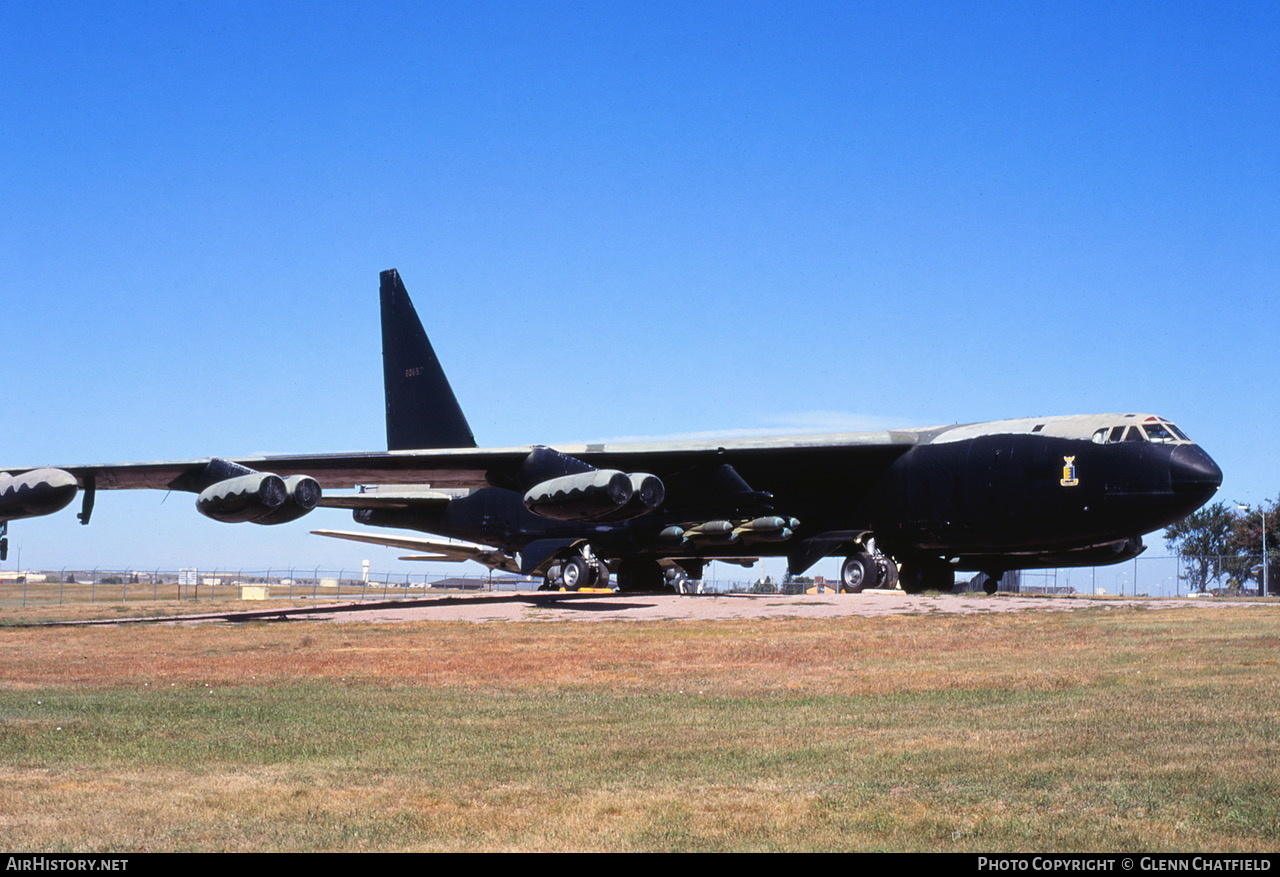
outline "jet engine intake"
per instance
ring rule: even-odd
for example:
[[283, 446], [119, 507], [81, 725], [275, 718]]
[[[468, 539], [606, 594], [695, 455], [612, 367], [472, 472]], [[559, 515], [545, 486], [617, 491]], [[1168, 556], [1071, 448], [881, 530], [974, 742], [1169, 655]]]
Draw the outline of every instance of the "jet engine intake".
[[658, 507], [665, 500], [665, 490], [660, 479], [653, 475], [642, 473], [627, 474], [617, 470], [594, 470], [589, 472], [562, 476], [543, 481], [527, 491], [524, 496], [525, 507], [537, 515], [554, 520], [569, 521], [622, 521], [644, 514]]
[[314, 509], [318, 504], [322, 495], [322, 490], [318, 482], [313, 477], [302, 475], [296, 475], [283, 478], [287, 493], [287, 497], [284, 503], [263, 517], [253, 519], [253, 523], [264, 525], [271, 525], [290, 522], [299, 519]]
[[620, 508], [615, 511], [593, 519], [603, 522], [625, 521], [647, 513], [661, 506], [665, 498], [665, 488], [662, 481], [655, 475], [643, 473], [633, 473], [626, 476], [630, 481], [632, 492], [631, 499]]
[[321, 487], [312, 477], [301, 475], [290, 476], [286, 479], [271, 473], [253, 472], [216, 482], [200, 493], [196, 501], [197, 510], [207, 517], [226, 523], [252, 522], [262, 524], [278, 524], [298, 519], [312, 510], [320, 502]]

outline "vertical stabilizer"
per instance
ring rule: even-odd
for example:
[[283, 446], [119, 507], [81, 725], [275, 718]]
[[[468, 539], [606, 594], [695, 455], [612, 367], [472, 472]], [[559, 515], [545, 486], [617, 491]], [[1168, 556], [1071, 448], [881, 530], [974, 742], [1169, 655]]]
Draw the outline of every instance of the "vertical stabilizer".
[[388, 450], [476, 447], [474, 437], [397, 271], [392, 269], [380, 273], [380, 289], [387, 433]]

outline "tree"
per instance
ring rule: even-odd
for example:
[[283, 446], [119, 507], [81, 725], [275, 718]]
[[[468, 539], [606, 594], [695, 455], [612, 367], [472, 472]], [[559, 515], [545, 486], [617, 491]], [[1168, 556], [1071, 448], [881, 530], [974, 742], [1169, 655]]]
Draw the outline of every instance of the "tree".
[[1220, 501], [1204, 507], [1167, 528], [1164, 535], [1167, 546], [1184, 559], [1184, 570], [1181, 576], [1194, 590], [1205, 591], [1210, 581], [1218, 581], [1231, 565], [1226, 560], [1237, 553], [1232, 543], [1238, 516], [1237, 511]]
[[1268, 584], [1273, 590], [1280, 585], [1280, 563], [1276, 562], [1280, 539], [1280, 498], [1269, 504], [1244, 510], [1237, 506], [1221, 501], [1205, 507], [1166, 529], [1164, 536], [1168, 548], [1183, 557], [1183, 572], [1181, 576], [1193, 589], [1206, 590], [1209, 583], [1224, 581], [1233, 591], [1242, 588], [1249, 582], [1262, 582], [1262, 542], [1263, 513], [1265, 509], [1267, 553], [1269, 562]]
[[1265, 510], [1266, 537], [1265, 544], [1269, 567], [1267, 576], [1268, 586], [1273, 592], [1280, 584], [1276, 577], [1280, 566], [1276, 561], [1277, 538], [1280, 538], [1280, 497], [1268, 506], [1266, 502], [1250, 508], [1238, 517], [1229, 542], [1231, 552], [1241, 558], [1241, 581], [1257, 581], [1260, 587], [1262, 581], [1263, 541], [1263, 523]]

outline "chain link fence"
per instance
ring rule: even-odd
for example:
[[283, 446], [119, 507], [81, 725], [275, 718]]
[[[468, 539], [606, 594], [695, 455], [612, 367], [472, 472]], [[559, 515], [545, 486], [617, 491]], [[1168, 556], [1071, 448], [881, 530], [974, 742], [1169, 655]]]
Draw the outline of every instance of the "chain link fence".
[[[431, 573], [377, 573], [364, 568], [331, 570], [280, 567], [261, 570], [239, 569], [122, 570], [80, 569], [0, 571], [0, 608], [79, 603], [125, 603], [149, 601], [312, 600], [323, 602], [410, 599], [444, 593], [534, 590], [542, 584], [541, 577], [523, 577], [502, 573], [462, 576]], [[1202, 595], [1229, 596], [1255, 596], [1260, 592], [1261, 556], [1143, 556], [1111, 566], [1024, 571], [1002, 582], [1001, 589], [1023, 593], [1174, 597]], [[821, 576], [778, 579], [751, 576], [750, 570], [736, 570], [737, 576], [725, 579], [709, 576], [690, 591], [710, 593], [799, 594], [809, 592], [835, 592], [838, 582]], [[1273, 555], [1267, 577], [1273, 594], [1280, 588], [1280, 564]], [[957, 591], [973, 577], [957, 575]]]
[[434, 574], [392, 573], [376, 574], [363, 569], [322, 570], [279, 567], [265, 570], [233, 569], [128, 570], [70, 569], [13, 572], [0, 570], [0, 608], [91, 602], [123, 603], [149, 601], [178, 601], [207, 602], [233, 600], [314, 600], [323, 602], [404, 599], [444, 592], [511, 591], [537, 587], [541, 580], [512, 577], [506, 574], [471, 576], [442, 576]]

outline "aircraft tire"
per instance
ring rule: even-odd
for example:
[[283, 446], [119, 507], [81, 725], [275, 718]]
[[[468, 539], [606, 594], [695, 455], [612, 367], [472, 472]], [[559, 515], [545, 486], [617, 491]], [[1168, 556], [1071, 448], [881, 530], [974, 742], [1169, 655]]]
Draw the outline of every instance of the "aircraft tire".
[[852, 593], [858, 593], [868, 587], [873, 587], [877, 584], [880, 572], [874, 558], [866, 552], [858, 552], [847, 557], [841, 566], [840, 581], [840, 589], [845, 592]]
[[902, 563], [900, 574], [900, 588], [907, 594], [919, 594], [925, 591], [925, 576], [923, 564], [919, 562], [909, 560]]
[[892, 558], [885, 556], [878, 557], [878, 565], [880, 568], [880, 576], [877, 587], [887, 590], [892, 590], [898, 588], [899, 578], [899, 570], [897, 565]]
[[1000, 580], [1003, 574], [998, 574], [986, 573], [987, 578], [983, 585], [984, 592], [988, 595], [993, 595], [997, 593]]
[[660, 591], [667, 585], [661, 566], [655, 560], [638, 557], [622, 558], [617, 565], [616, 577], [619, 591]]
[[586, 560], [581, 555], [576, 555], [565, 560], [562, 565], [561, 572], [561, 578], [566, 590], [575, 591], [590, 584], [590, 576], [591, 572]]
[[954, 589], [954, 575], [949, 564], [939, 558], [930, 558], [925, 565], [925, 589], [934, 590], [945, 593], [951, 593]]
[[591, 586], [602, 589], [610, 586], [610, 572], [606, 562], [597, 558], [595, 569], [593, 573], [594, 579]]
[[905, 594], [920, 594], [927, 590], [934, 590], [946, 593], [952, 592], [954, 588], [954, 578], [950, 566], [943, 559], [927, 557], [905, 561], [901, 566], [900, 585]]
[[544, 583], [541, 589], [550, 590], [559, 590], [562, 584], [561, 576], [562, 566], [559, 562], [549, 566], [544, 577]]

